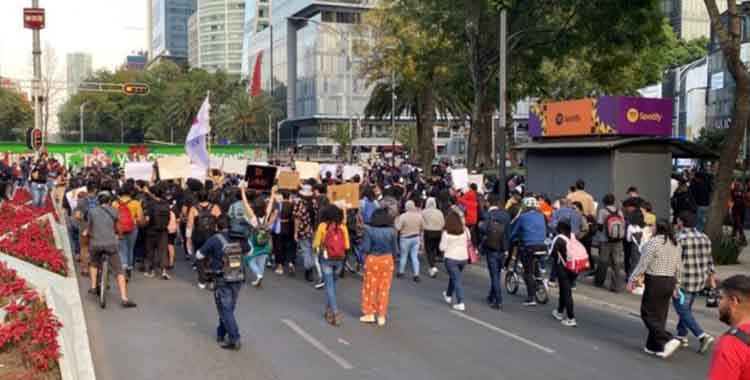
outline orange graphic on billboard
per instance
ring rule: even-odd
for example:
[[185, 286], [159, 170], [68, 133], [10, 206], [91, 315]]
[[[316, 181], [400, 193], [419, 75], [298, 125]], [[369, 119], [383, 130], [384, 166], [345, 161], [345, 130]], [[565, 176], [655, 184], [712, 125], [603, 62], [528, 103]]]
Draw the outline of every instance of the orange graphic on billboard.
[[543, 120], [546, 125], [545, 136], [560, 136], [583, 135], [591, 134], [591, 126], [593, 125], [594, 99], [582, 99], [559, 102], [551, 102], [546, 104], [546, 114]]

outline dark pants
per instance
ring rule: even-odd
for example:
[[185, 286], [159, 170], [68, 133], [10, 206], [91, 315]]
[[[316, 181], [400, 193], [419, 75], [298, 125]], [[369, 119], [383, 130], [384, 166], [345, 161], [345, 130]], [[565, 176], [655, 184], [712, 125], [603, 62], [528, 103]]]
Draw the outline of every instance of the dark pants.
[[168, 234], [166, 230], [162, 231], [153, 231], [149, 230], [147, 233], [146, 242], [146, 254], [145, 263], [146, 271], [152, 271], [156, 269], [166, 269], [168, 265], [167, 248], [168, 238]]
[[296, 261], [296, 248], [293, 236], [287, 236], [279, 234], [272, 234], [273, 253], [275, 258], [276, 265], [281, 265], [294, 264]]
[[146, 255], [146, 242], [147, 230], [144, 228], [139, 228], [138, 236], [137, 237], [135, 246], [133, 251], [134, 261], [139, 262], [137, 261], [143, 262]]
[[610, 280], [610, 290], [615, 291], [621, 290], [624, 282], [624, 276], [622, 273], [624, 265], [623, 247], [621, 242], [601, 242], [599, 250], [598, 265], [595, 277], [594, 284], [599, 287], [603, 287], [611, 266], [612, 276]]
[[[626, 274], [626, 278], [629, 278], [630, 273], [635, 268], [631, 264], [632, 260], [631, 260], [633, 249], [633, 244], [625, 240], [622, 242], [623, 246], [624, 268]], [[637, 266], [637, 261], [636, 264]]]
[[432, 268], [437, 266], [437, 259], [439, 255], [439, 246], [442, 235], [442, 231], [424, 231], [425, 251], [428, 263], [431, 269]]
[[520, 256], [521, 262], [524, 268], [523, 278], [527, 289], [527, 297], [526, 301], [530, 302], [535, 300], [536, 288], [536, 283], [535, 274], [537, 257], [533, 254], [538, 251], [546, 251], [546, 246], [531, 246], [529, 247], [523, 247], [520, 251]]
[[471, 240], [474, 247], [478, 247], [480, 242], [478, 228], [479, 227], [475, 224], [476, 225], [467, 226], [470, 232], [471, 236]]
[[666, 324], [671, 298], [675, 289], [676, 281], [675, 277], [657, 276], [652, 276], [647, 274], [645, 277], [645, 287], [641, 307], [641, 317], [649, 333], [646, 344], [646, 348], [655, 352], [663, 352], [664, 346], [672, 337], [670, 333], [666, 331]]
[[239, 328], [234, 313], [237, 302], [238, 296], [241, 286], [241, 282], [226, 282], [220, 279], [217, 283], [214, 294], [219, 319], [219, 324], [217, 330], [217, 339], [223, 339], [228, 335], [227, 343], [239, 343], [240, 337]]
[[572, 297], [572, 287], [578, 274], [566, 270], [558, 260], [555, 265], [556, 271], [558, 275], [559, 295], [559, 299], [557, 311], [562, 314], [565, 310], [569, 319], [575, 319], [573, 298]]
[[487, 266], [490, 277], [490, 287], [488, 297], [488, 302], [496, 304], [503, 304], [502, 291], [502, 276], [503, 265], [505, 258], [505, 252], [500, 252], [486, 251]]

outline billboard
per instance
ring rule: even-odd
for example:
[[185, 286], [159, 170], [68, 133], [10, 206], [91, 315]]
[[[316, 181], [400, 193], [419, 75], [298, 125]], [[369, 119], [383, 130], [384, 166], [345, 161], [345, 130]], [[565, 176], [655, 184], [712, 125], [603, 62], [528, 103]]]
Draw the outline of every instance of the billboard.
[[536, 137], [586, 136], [601, 135], [654, 136], [670, 136], [672, 132], [672, 124], [673, 104], [671, 100], [661, 99], [613, 96], [603, 96], [603, 97], [536, 104], [530, 109], [529, 136]]

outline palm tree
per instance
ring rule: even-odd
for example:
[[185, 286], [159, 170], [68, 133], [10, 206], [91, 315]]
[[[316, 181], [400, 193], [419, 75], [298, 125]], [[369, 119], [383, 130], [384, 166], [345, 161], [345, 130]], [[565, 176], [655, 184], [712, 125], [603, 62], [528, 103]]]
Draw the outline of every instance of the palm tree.
[[233, 95], [229, 97], [226, 103], [219, 106], [215, 125], [217, 132], [220, 136], [228, 138], [233, 141], [237, 141], [246, 143], [251, 142], [268, 141], [269, 135], [268, 121], [270, 116], [277, 117], [279, 112], [273, 105], [272, 98], [264, 93], [260, 95], [253, 97], [248, 94], [245, 89], [240, 87], [235, 90]]

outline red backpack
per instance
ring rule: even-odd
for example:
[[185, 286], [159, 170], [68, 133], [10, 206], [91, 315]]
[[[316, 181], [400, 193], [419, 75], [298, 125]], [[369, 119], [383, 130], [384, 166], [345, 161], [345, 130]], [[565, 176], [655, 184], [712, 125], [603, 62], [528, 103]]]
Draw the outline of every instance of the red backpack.
[[119, 217], [117, 225], [118, 232], [121, 234], [127, 234], [131, 232], [135, 229], [135, 221], [131, 212], [128, 206], [128, 202], [118, 201], [118, 205]]
[[326, 258], [330, 260], [344, 260], [346, 255], [346, 247], [343, 229], [337, 224], [332, 224], [327, 227], [326, 234], [324, 240], [324, 245], [327, 254]]

